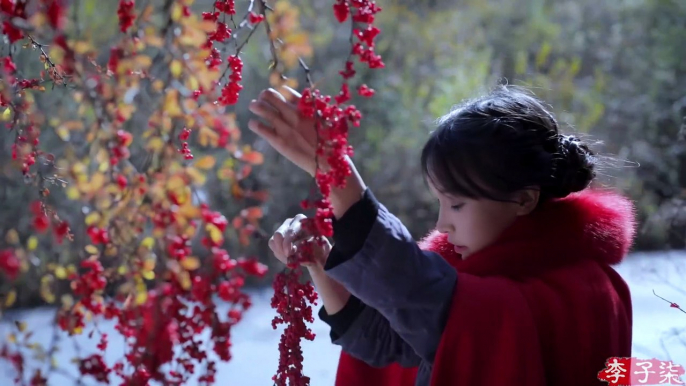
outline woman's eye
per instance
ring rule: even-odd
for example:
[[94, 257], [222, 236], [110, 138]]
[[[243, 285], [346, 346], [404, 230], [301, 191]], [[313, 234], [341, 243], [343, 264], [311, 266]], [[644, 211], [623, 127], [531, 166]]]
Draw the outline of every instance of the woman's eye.
[[460, 204], [459, 204], [451, 206], [451, 207], [453, 210], [457, 210], [461, 209], [464, 205], [464, 203]]

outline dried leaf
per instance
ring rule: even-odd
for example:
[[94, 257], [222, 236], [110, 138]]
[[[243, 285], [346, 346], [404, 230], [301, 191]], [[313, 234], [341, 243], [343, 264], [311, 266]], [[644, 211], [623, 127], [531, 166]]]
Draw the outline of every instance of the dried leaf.
[[239, 159], [244, 162], [247, 162], [254, 165], [259, 165], [263, 163], [264, 162], [264, 158], [262, 154], [262, 153], [252, 150], [254, 151], [249, 151], [242, 154]]
[[153, 238], [151, 237], [147, 237], [142, 240], [141, 245], [142, 246], [148, 249], [152, 249], [154, 246], [155, 242]]
[[201, 158], [195, 162], [195, 167], [200, 168], [198, 169], [208, 170], [212, 168], [213, 168], [216, 163], [216, 159], [212, 156], [208, 155]]
[[14, 229], [10, 229], [7, 233], [5, 237], [5, 241], [9, 244], [18, 244], [20, 240], [19, 241], [19, 236], [18, 232]]
[[56, 267], [54, 273], [56, 278], [57, 277], [59, 279], [66, 279], [67, 277], [67, 272], [65, 268], [61, 266], [57, 266], [59, 267]]
[[170, 65], [170, 71], [174, 78], [179, 78], [182, 72], [183, 68], [183, 67], [182, 63], [178, 60], [173, 60]]
[[84, 248], [85, 250], [85, 251], [91, 254], [95, 254], [94, 255], [99, 253], [98, 248], [93, 245], [88, 245]]
[[27, 241], [27, 250], [32, 251], [36, 249], [38, 245], [38, 240], [36, 236], [30, 236]]
[[221, 244], [223, 241], [223, 235], [221, 231], [213, 224], [207, 224], [206, 227], [206, 231], [207, 231], [209, 235], [211, 240], [216, 244]]
[[10, 290], [10, 291], [5, 298], [4, 303], [4, 307], [10, 308], [16, 301], [17, 297], [17, 293], [15, 289]]
[[89, 226], [95, 224], [101, 220], [101, 217], [99, 212], [93, 212], [89, 213], [86, 217], [84, 221], [87, 226]]
[[141, 270], [141, 275], [144, 279], [149, 280], [154, 280], [155, 278], [155, 274], [153, 271], [149, 270], [143, 270], [142, 272]]
[[181, 266], [185, 269], [189, 271], [192, 271], [197, 269], [200, 267], [200, 263], [199, 259], [195, 257], [190, 256], [180, 261]]
[[263, 212], [261, 208], [259, 207], [251, 207], [242, 210], [240, 214], [248, 220], [251, 221], [257, 220], [263, 216]]

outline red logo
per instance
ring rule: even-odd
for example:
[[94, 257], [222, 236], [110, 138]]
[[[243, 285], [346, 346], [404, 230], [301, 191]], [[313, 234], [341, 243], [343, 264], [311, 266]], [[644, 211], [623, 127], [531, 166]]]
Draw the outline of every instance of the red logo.
[[654, 359], [624, 358], [618, 357], [611, 357], [606, 361], [604, 369], [598, 373], [598, 379], [606, 382], [610, 385], [626, 386], [649, 385], [685, 385], [682, 377], [685, 373], [684, 367], [669, 361], [665, 361]]

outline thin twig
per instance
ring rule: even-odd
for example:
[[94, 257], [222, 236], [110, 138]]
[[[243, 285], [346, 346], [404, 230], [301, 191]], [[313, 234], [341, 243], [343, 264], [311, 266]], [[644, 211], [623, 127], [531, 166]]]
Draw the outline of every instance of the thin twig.
[[663, 300], [666, 302], [670, 303], [670, 307], [675, 308], [684, 313], [686, 313], [686, 311], [681, 308], [678, 304], [670, 301], [656, 294], [654, 290], [652, 291], [654, 295]]
[[274, 69], [277, 69], [279, 62], [279, 60], [274, 43], [274, 41], [271, 36], [272, 36], [272, 32], [271, 27], [267, 18], [266, 13], [267, 5], [265, 0], [260, 0], [261, 5], [262, 9], [261, 8], [261, 13], [264, 17], [263, 21], [265, 25], [265, 28], [270, 45], [270, 49], [272, 56], [273, 63], [270, 67]]

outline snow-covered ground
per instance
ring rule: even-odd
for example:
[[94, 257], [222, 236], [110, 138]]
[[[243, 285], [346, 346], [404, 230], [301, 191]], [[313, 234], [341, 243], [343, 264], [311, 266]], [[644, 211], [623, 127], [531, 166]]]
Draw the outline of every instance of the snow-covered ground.
[[[631, 286], [634, 308], [634, 356], [647, 359], [671, 360], [677, 364], [686, 365], [686, 314], [680, 312], [655, 296], [652, 291], [671, 301], [686, 305], [686, 252], [666, 252], [665, 253], [633, 254], [617, 269]], [[224, 386], [257, 386], [272, 385], [271, 377], [277, 367], [280, 330], [272, 330], [270, 322], [275, 312], [269, 307], [270, 289], [253, 293], [254, 305], [246, 314], [244, 320], [233, 329], [232, 348], [233, 359], [227, 364], [219, 363], [217, 376], [218, 384]], [[317, 320], [312, 327], [317, 336], [314, 342], [303, 342], [304, 371], [311, 378], [313, 386], [324, 386], [333, 385], [339, 352], [339, 348], [330, 344], [327, 326]], [[29, 330], [34, 331], [32, 341], [41, 343], [49, 348], [52, 337], [51, 323], [54, 311], [49, 309], [36, 309], [4, 316], [0, 329], [0, 339], [5, 339], [14, 319], [27, 321]], [[123, 355], [123, 346], [111, 324], [101, 324], [100, 328], [109, 334], [110, 341], [106, 359], [111, 364]], [[64, 340], [60, 345], [59, 364], [75, 374], [75, 367], [70, 362], [77, 350], [71, 342]], [[97, 341], [96, 337], [89, 341], [85, 333], [77, 339], [81, 354], [93, 352]], [[8, 365], [0, 360], [0, 386], [12, 385], [12, 373]], [[59, 374], [52, 374], [48, 386], [68, 386], [74, 384], [74, 380]], [[81, 381], [86, 385], [95, 384], [92, 378]]]

